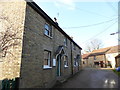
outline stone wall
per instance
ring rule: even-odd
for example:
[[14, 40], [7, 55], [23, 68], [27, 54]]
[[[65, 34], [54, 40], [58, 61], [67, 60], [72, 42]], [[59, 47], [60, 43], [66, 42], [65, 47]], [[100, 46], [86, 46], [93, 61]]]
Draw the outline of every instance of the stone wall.
[[[64, 47], [65, 54], [68, 56], [68, 67], [64, 67], [64, 63], [62, 59], [61, 60], [61, 75], [66, 78], [70, 76], [71, 74], [71, 58], [74, 60], [73, 57], [71, 57], [71, 45], [70, 42], [71, 42], [68, 38], [67, 41], [67, 46], [64, 46], [64, 39], [66, 36], [64, 35], [52, 25], [52, 32], [53, 36], [51, 37], [46, 36], [44, 33], [44, 24], [47, 23], [52, 24], [46, 19], [45, 19], [32, 8], [31, 6], [27, 5], [26, 10], [25, 24], [25, 28], [23, 38], [23, 43], [22, 60], [20, 82], [20, 88], [36, 88], [47, 87], [51, 87], [56, 83], [57, 77], [57, 65], [55, 66], [52, 65], [53, 61], [51, 61], [51, 68], [47, 69], [45, 69], [43, 68], [44, 54], [43, 55], [44, 50], [48, 50], [51, 51], [52, 56], [52, 60], [57, 58], [55, 53], [57, 50], [59, 46], [63, 45]], [[72, 53], [74, 56], [81, 53], [79, 48], [76, 45], [76, 51], [75, 49]], [[77, 72], [79, 71], [74, 71]]]
[[[6, 45], [6, 46], [11, 43], [12, 44], [14, 44], [14, 42], [17, 42], [18, 44], [8, 47], [8, 49], [5, 57], [1, 57], [0, 59], [2, 60], [2, 66], [1, 68], [0, 66], [0, 71], [2, 67], [2, 72], [3, 73], [0, 73], [1, 74], [3, 75], [0, 78], [1, 79], [3, 80], [5, 78], [11, 79], [17, 77], [21, 76], [20, 75], [20, 71], [21, 57], [22, 47], [23, 31], [24, 27], [25, 11], [25, 5], [26, 5], [24, 1], [20, 2], [15, 2], [15, 1], [13, 2], [0, 2], [0, 32], [5, 33], [6, 33], [7, 29], [9, 31], [8, 33], [12, 35], [14, 35], [14, 37], [9, 41], [6, 40], [6, 42], [9, 42]], [[9, 38], [11, 37], [6, 37]], [[4, 35], [3, 33], [2, 35]]]

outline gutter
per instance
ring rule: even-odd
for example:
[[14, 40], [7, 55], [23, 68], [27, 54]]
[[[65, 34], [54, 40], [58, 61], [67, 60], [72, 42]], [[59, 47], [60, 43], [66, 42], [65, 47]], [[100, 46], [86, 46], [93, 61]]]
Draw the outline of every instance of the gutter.
[[82, 50], [82, 49], [75, 41], [74, 42], [72, 38], [71, 40], [71, 37], [64, 32], [51, 18], [38, 6], [35, 2], [28, 2], [26, 3], [30, 6], [39, 14], [47, 21], [49, 21], [52, 25], [58, 29], [58, 31], [59, 31], [64, 35], [72, 42], [80, 49]]

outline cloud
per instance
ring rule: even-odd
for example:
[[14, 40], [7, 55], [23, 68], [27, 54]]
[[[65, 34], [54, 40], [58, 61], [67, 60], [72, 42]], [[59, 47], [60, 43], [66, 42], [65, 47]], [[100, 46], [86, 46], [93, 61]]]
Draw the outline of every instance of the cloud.
[[59, 8], [63, 7], [69, 9], [70, 10], [74, 10], [75, 8], [75, 4], [74, 0], [55, 0], [54, 5], [55, 3], [55, 6]]

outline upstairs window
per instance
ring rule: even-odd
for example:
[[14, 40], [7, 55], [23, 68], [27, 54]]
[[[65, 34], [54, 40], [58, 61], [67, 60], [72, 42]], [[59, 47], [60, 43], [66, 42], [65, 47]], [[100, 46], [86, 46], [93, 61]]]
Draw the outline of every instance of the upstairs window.
[[51, 65], [51, 51], [44, 50], [44, 68], [52, 68], [50, 67]]
[[52, 26], [48, 24], [45, 24], [44, 27], [45, 31], [44, 29], [44, 34], [50, 37], [52, 37]]
[[67, 46], [67, 38], [65, 36], [64, 41], [64, 46]]
[[64, 56], [64, 67], [68, 67], [68, 57], [66, 56]]
[[76, 46], [77, 45], [73, 44], [73, 49], [76, 50]]

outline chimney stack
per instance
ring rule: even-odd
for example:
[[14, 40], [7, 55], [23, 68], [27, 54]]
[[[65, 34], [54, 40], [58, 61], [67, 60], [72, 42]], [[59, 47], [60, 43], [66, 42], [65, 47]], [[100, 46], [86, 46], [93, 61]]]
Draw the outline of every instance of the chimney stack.
[[73, 39], [73, 37], [71, 36], [72, 41]]
[[56, 17], [54, 17], [54, 22], [58, 25]]

